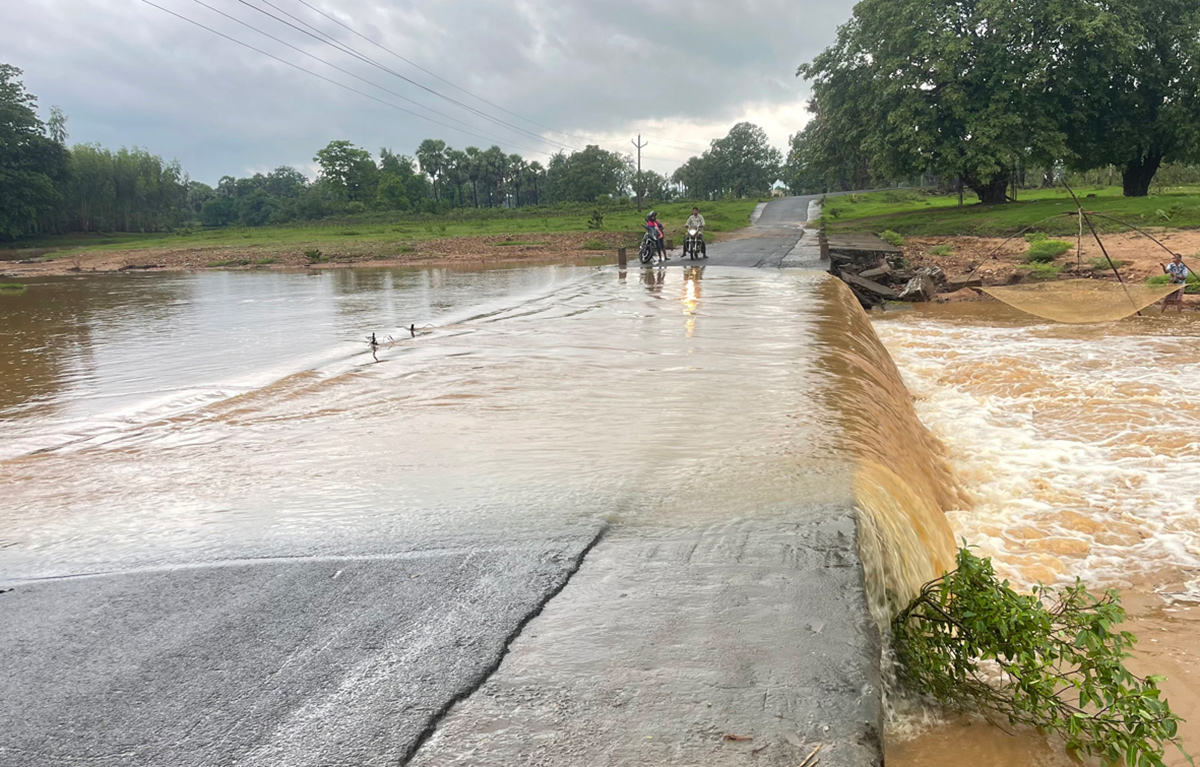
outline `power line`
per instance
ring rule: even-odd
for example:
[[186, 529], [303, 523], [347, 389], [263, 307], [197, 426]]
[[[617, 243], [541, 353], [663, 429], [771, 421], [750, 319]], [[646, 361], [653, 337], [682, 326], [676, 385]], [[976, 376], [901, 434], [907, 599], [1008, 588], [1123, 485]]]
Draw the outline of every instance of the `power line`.
[[369, 38], [348, 25], [303, 0], [295, 0], [299, 3], [391, 55], [439, 81], [479, 101], [505, 113], [534, 125], [566, 137], [587, 142], [587, 138], [573, 135], [538, 122], [511, 111], [467, 90], [425, 68], [396, 52]]
[[[474, 129], [475, 127], [459, 119], [433, 109], [414, 100], [371, 81], [302, 49], [251, 25], [200, 0], [192, 1], [253, 31], [263, 35], [301, 54], [317, 61], [398, 98], [446, 119], [467, 127]], [[528, 151], [537, 152], [538, 150], [504, 140], [475, 133], [469, 134], [488, 141], [500, 141]]]
[[[232, 37], [176, 12], [156, 4], [148, 0], [141, 0], [141, 2], [207, 31], [295, 69], [346, 90], [402, 112], [434, 124], [488, 141], [494, 141], [495, 139], [468, 131], [456, 126], [446, 124], [356, 89], [295, 64], [249, 44]], [[549, 156], [550, 153], [529, 149], [535, 153]]]
[[[448, 86], [504, 113], [531, 124], [563, 136], [587, 143], [603, 143], [597, 139], [571, 134], [536, 121], [500, 106], [446, 79], [365, 35], [347, 24], [314, 6], [305, 0], [295, 1], [374, 46]], [[661, 142], [690, 145], [706, 151], [709, 146], [691, 142], [655, 138]], [[283, 13], [288, 13], [280, 9], [268, 0], [261, 1]], [[563, 146], [578, 152], [577, 147]], [[295, 20], [297, 18], [291, 14], [286, 14]], [[302, 21], [313, 29], [317, 28]]]
[[495, 124], [526, 135], [544, 143], [568, 149], [576, 150], [576, 148], [541, 136], [533, 132], [492, 116], [467, 104], [445, 95], [383, 65], [371, 58], [340, 43], [333, 43], [323, 37], [301, 28], [245, 0], [236, 1], [272, 19], [337, 50], [345, 52], [362, 61], [452, 104]]

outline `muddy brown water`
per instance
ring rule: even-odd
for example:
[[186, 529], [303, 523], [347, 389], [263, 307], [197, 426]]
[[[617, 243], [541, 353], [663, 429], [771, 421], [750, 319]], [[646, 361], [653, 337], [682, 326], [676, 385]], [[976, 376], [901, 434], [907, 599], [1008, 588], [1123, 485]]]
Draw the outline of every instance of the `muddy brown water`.
[[[1085, 325], [1061, 325], [1029, 317], [997, 302], [922, 307], [876, 320], [875, 329], [898, 366], [918, 414], [944, 448], [969, 503], [947, 515], [955, 534], [993, 558], [999, 572], [1019, 585], [1068, 582], [1079, 576], [1093, 586], [1121, 588], [1131, 618], [1127, 627], [1140, 637], [1132, 669], [1169, 677], [1163, 688], [1175, 711], [1191, 721], [1181, 729], [1183, 744], [1193, 755], [1200, 751], [1200, 679], [1196, 678], [1200, 649], [1196, 619], [1200, 617], [1200, 372], [1200, 323], [1194, 315], [1158, 315], [1157, 307], [1124, 321]], [[897, 712], [890, 729], [888, 767], [927, 765], [1078, 765], [1055, 738], [1027, 731], [1013, 735], [970, 718], [949, 718], [919, 709]], [[1187, 763], [1176, 751], [1166, 752], [1168, 765]]]
[[[621, 524], [702, 524], [784, 504], [844, 500], [851, 491], [864, 509], [864, 555], [879, 619], [952, 557], [954, 537], [966, 537], [1019, 584], [1082, 576], [1097, 584], [1136, 589], [1147, 599], [1138, 616], [1166, 649], [1145, 659], [1188, 669], [1200, 554], [1200, 407], [1193, 396], [1200, 369], [1200, 325], [1192, 318], [1150, 316], [1097, 326], [1053, 326], [997, 304], [959, 304], [867, 319], [840, 285], [817, 274], [726, 269], [630, 270], [551, 266], [483, 271], [349, 270], [316, 274], [230, 273], [89, 276], [32, 281], [26, 293], [0, 302], [0, 579], [66, 574], [82, 568], [170, 564], [397, 535], [436, 542], [478, 525], [502, 524], [516, 536], [589, 515]], [[943, 721], [926, 711], [899, 711], [889, 733], [888, 764], [1066, 764], [1061, 748], [1046, 738], [1017, 738], [968, 720]], [[383, 343], [373, 356], [364, 339], [373, 331]]]

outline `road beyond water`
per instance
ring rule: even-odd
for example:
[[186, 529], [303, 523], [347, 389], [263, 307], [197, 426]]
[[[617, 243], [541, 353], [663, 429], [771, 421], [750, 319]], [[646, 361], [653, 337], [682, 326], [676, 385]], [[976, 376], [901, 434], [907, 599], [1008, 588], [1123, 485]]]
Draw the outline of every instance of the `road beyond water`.
[[[183, 565], [95, 568], [61, 577], [0, 579], [0, 650], [0, 763], [7, 767], [265, 765], [344, 767], [391, 765], [797, 765], [819, 745], [821, 767], [882, 764], [878, 634], [866, 604], [849, 474], [838, 462], [789, 454], [789, 429], [820, 431], [831, 424], [812, 418], [793, 424], [766, 423], [784, 470], [759, 484], [792, 488], [784, 497], [764, 491], [725, 498], [707, 484], [722, 466], [688, 466], [695, 488], [660, 497], [586, 499], [565, 484], [545, 489], [547, 532], [501, 519], [434, 540], [399, 529], [357, 547], [342, 539], [244, 556], [240, 551]], [[800, 232], [810, 200], [796, 197], [767, 205], [749, 237], [712, 246], [708, 266], [798, 266], [813, 257]], [[756, 374], [768, 385], [812, 386], [811, 358], [802, 356]], [[610, 516], [554, 517], [555, 493], [563, 506], [612, 503]], [[785, 328], [777, 322], [817, 322], [794, 315], [761, 315], [764, 349]], [[475, 440], [500, 439], [508, 421], [476, 421]], [[729, 464], [759, 466], [763, 457], [730, 444]], [[664, 358], [661, 384], [668, 388], [685, 369]], [[664, 344], [655, 325], [645, 325], [640, 345]], [[737, 362], [734, 335], [710, 339]], [[539, 359], [535, 336], [526, 336], [522, 359]], [[680, 431], [704, 439], [702, 421]], [[547, 389], [540, 398], [557, 407], [559, 391]], [[726, 290], [747, 290], [735, 276]], [[684, 519], [677, 504], [698, 507]], [[643, 279], [653, 300], [658, 285]]]

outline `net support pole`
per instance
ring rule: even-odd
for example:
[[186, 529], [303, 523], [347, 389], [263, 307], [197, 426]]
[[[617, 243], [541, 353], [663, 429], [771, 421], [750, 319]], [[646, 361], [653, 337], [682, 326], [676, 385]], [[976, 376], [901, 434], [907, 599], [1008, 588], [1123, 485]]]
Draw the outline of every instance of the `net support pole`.
[[1143, 316], [1141, 312], [1129, 291], [1124, 280], [1108, 252], [1093, 223], [1071, 187], [1064, 181], [1064, 186], [1076, 204], [1080, 218], [1085, 222], [1099, 246], [1104, 256], [1125, 292], [1138, 316]]

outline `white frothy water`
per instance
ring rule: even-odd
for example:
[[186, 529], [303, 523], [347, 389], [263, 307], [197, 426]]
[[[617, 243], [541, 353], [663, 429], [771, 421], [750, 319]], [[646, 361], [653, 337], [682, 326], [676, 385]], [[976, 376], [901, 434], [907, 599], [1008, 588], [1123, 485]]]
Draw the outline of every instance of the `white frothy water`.
[[875, 324], [878, 332], [899, 367], [923, 422], [943, 441], [963, 485], [975, 498], [974, 508], [949, 514], [955, 534], [995, 560], [998, 572], [1020, 585], [1071, 580], [1077, 576], [1096, 586], [1123, 586], [1139, 575], [1169, 568], [1200, 566], [1200, 362], [1200, 325], [1189, 318], [1155, 317], [1084, 327], [1015, 320], [1008, 314], [979, 322], [980, 308], [942, 307]]

